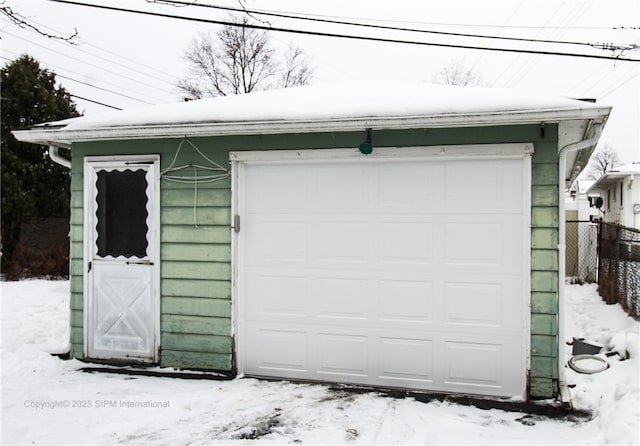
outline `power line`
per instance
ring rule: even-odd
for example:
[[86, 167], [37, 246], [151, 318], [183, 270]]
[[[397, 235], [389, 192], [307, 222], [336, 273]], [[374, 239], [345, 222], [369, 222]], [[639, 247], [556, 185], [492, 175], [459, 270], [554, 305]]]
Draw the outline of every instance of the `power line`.
[[629, 82], [636, 78], [640, 75], [640, 73], [635, 73], [627, 79], [623, 81], [616, 86], [612, 88], [602, 95], [603, 98], [609, 95]]
[[[173, 75], [166, 73], [155, 67], [152, 67], [141, 62], [127, 57], [96, 45], [86, 41], [79, 35], [79, 41], [74, 48], [79, 48], [82, 44], [99, 50], [126, 61], [140, 66], [152, 71], [153, 73], [162, 75], [170, 79], [168, 80], [159, 79], [152, 75], [133, 69], [128, 66], [123, 65], [105, 58], [102, 60], [113, 63], [125, 68], [139, 73], [149, 77], [154, 78], [166, 83], [173, 85], [172, 82], [175, 80]], [[41, 28], [46, 28], [52, 31], [60, 33], [60, 31], [31, 19], [29, 20]], [[80, 49], [81, 51], [96, 57], [98, 57], [86, 51]]]
[[69, 94], [69, 96], [86, 101], [103, 106], [120, 111], [123, 109], [114, 106], [97, 101], [83, 97], [77, 95], [71, 94]]
[[448, 44], [384, 38], [367, 36], [360, 36], [344, 34], [303, 30], [287, 28], [281, 28], [250, 24], [241, 24], [228, 21], [181, 16], [170, 14], [164, 14], [155, 12], [135, 10], [111, 6], [91, 4], [66, 0], [48, 0], [54, 2], [114, 11], [138, 14], [157, 17], [176, 19], [227, 26], [243, 27], [260, 30], [326, 37], [344, 38], [356, 40], [416, 45], [421, 46], [429, 46], [493, 51], [547, 55], [598, 59], [624, 61], [636, 62], [640, 62], [640, 59], [635, 59], [619, 57], [550, 51], [544, 51], [524, 50], [512, 48], [493, 48], [465, 45]]
[[263, 10], [252, 10], [244, 8], [227, 7], [215, 5], [190, 2], [179, 0], [146, 0], [156, 4], [164, 4], [176, 6], [191, 6], [229, 11], [246, 13], [250, 15], [255, 14], [268, 16], [282, 18], [343, 25], [386, 30], [409, 32], [442, 35], [460, 37], [465, 37], [525, 42], [533, 42], [585, 46], [593, 47], [600, 44], [593, 44], [584, 42], [568, 41], [545, 40], [503, 36], [494, 36], [429, 30], [423, 29], [409, 28], [381, 25], [353, 22], [342, 20], [322, 18], [318, 18], [311, 16], [298, 15], [291, 13], [272, 12]]
[[72, 56], [63, 52], [47, 47], [41, 45], [33, 41], [5, 31], [5, 34], [32, 44], [52, 52], [85, 64], [99, 69], [103, 71], [123, 78], [128, 80], [162, 92], [166, 92], [167, 91], [160, 88], [144, 82], [140, 80], [129, 77], [117, 72], [109, 70], [87, 62], [86, 61]]
[[[459, 23], [429, 22], [421, 22], [405, 20], [394, 20], [376, 19], [375, 22], [384, 23], [399, 23], [409, 25], [422, 25], [448, 27], [487, 28], [496, 28], [501, 29], [505, 28], [514, 29], [536, 29], [545, 28], [544, 26], [528, 25], [501, 25], [481, 24]], [[619, 26], [615, 27], [609, 26], [575, 26], [568, 29], [577, 30], [638, 30], [640, 27], [628, 26]], [[374, 21], [372, 19], [348, 17], [324, 14], [295, 13], [302, 16], [335, 19], [342, 19], [368, 21]], [[146, 0], [147, 2], [158, 3], [164, 3], [168, 4], [174, 2], [171, 0]], [[193, 0], [182, 6], [201, 6]], [[271, 11], [261, 10], [263, 12], [286, 13], [282, 11]]]
[[[69, 96], [89, 102], [104, 106], [110, 108], [118, 110], [122, 110], [122, 109], [105, 103], [83, 97], [69, 93]], [[1, 58], [10, 62], [13, 62], [13, 60], [8, 58], [4, 56], [0, 56]], [[56, 77], [63, 77], [58, 74], [54, 73]]]
[[56, 76], [65, 79], [85, 85], [90, 87], [110, 93], [120, 96], [146, 104], [150, 105], [154, 105], [153, 103], [146, 101], [130, 96], [100, 87], [94, 85], [86, 82], [71, 78], [60, 74], [56, 74]]
[[[57, 77], [69, 80], [73, 82], [79, 83], [90, 87], [123, 97], [129, 99], [134, 100], [146, 104], [153, 105], [153, 103], [121, 93], [112, 90], [97, 86], [87, 82], [83, 81], [61, 74], [57, 70], [55, 73], [56, 77]], [[15, 55], [16, 53], [9, 50], [4, 50]], [[3, 57], [5, 60], [11, 60], [7, 58]]]

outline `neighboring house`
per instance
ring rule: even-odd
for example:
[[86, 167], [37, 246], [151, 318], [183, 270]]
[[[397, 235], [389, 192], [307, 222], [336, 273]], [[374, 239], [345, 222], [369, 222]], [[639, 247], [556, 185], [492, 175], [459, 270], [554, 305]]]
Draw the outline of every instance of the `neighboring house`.
[[514, 398], [548, 398], [563, 389], [565, 335], [563, 331], [564, 235], [564, 191], [585, 165], [596, 144], [611, 108], [584, 101], [502, 90], [405, 83], [358, 82], [334, 85], [312, 86], [195, 101], [44, 124], [14, 133], [19, 140], [48, 145], [54, 157], [57, 147], [71, 147], [72, 194], [71, 355], [82, 360], [213, 370], [237, 375], [343, 383]]
[[629, 164], [613, 168], [601, 176], [588, 190], [588, 195], [592, 197], [598, 195], [602, 198], [603, 202], [601, 209], [604, 222], [613, 223], [632, 228], [640, 229], [640, 162], [635, 163]]
[[600, 215], [598, 209], [591, 205], [591, 201], [589, 197], [588, 192], [591, 187], [595, 182], [594, 180], [577, 179], [569, 190], [569, 193], [566, 198], [566, 209], [567, 220], [588, 221], [597, 220]]
[[591, 180], [577, 179], [573, 184], [566, 198], [565, 207], [566, 242], [565, 270], [566, 276], [577, 282], [595, 282], [597, 277], [597, 256], [598, 220], [600, 216], [600, 212], [596, 207], [592, 207], [587, 192], [595, 181]]

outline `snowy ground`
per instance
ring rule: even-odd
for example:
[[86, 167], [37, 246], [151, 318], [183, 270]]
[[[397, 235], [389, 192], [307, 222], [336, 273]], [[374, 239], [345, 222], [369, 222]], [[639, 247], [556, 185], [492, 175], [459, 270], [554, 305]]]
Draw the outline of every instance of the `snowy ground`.
[[497, 410], [485, 410], [444, 402], [420, 403], [410, 398], [394, 399], [373, 393], [355, 394], [332, 390], [324, 386], [241, 379], [230, 381], [210, 381], [107, 374], [91, 374], [77, 371], [87, 365], [76, 360], [64, 361], [48, 354], [66, 350], [68, 336], [68, 282], [43, 281], [1, 282], [2, 328], [2, 444], [116, 444], [165, 445], [254, 443], [289, 444], [628, 444], [640, 444], [640, 350], [639, 346], [640, 324], [626, 316], [618, 306], [607, 306], [602, 302], [593, 285], [570, 285], [567, 294], [567, 337], [580, 336], [631, 354], [630, 359], [623, 361], [608, 357], [610, 368], [601, 373], [586, 375], [566, 369], [575, 407], [592, 411], [594, 416], [590, 421], [557, 420], [536, 416], [521, 420], [524, 414]]

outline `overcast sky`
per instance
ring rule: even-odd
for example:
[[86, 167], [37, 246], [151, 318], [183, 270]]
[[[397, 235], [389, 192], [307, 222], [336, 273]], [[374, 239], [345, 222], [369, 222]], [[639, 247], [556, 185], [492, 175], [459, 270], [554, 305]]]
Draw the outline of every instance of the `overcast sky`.
[[[327, 18], [406, 28], [418, 28], [433, 31], [542, 40], [589, 43], [595, 46], [501, 40], [379, 30], [258, 16], [275, 27], [456, 45], [572, 53], [640, 59], [640, 48], [623, 52], [602, 49], [603, 44], [618, 47], [640, 44], [640, 2], [633, 0], [520, 0], [468, 1], [452, 0], [429, 1], [421, 0], [243, 0], [247, 8], [300, 14], [318, 15]], [[182, 56], [189, 43], [198, 32], [216, 32], [220, 26], [36, 0], [7, 0], [4, 4], [50, 34], [68, 35], [77, 30], [76, 46], [44, 37], [31, 30], [21, 28], [2, 17], [2, 64], [26, 52], [59, 75], [59, 80], [71, 94], [123, 109], [180, 101], [175, 84], [188, 70]], [[375, 78], [431, 81], [444, 66], [458, 63], [477, 72], [485, 86], [533, 90], [577, 98], [595, 98], [599, 103], [613, 105], [614, 109], [600, 143], [614, 146], [624, 162], [640, 161], [640, 63], [597, 59], [365, 41], [274, 32], [271, 37], [274, 48], [283, 49], [293, 42], [305, 51], [316, 68], [312, 83]], [[144, 0], [83, 0], [88, 3], [217, 20], [228, 18], [227, 12], [194, 6], [175, 7], [150, 3]], [[110, 112], [109, 108], [76, 98], [79, 110], [92, 114]], [[241, 0], [197, 0], [193, 2], [238, 7]]]

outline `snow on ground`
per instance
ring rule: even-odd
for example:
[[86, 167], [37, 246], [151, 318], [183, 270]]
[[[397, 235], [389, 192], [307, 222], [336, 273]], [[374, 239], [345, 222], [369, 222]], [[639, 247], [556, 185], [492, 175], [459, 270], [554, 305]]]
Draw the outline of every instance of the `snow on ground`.
[[265, 443], [272, 444], [640, 444], [639, 345], [640, 324], [626, 316], [618, 306], [606, 306], [598, 296], [594, 285], [570, 285], [567, 291], [567, 336], [583, 337], [622, 351], [627, 349], [632, 357], [624, 362], [609, 357], [610, 368], [598, 374], [586, 375], [567, 369], [567, 381], [575, 386], [572, 390], [574, 406], [594, 412], [593, 420], [562, 420], [533, 416], [522, 422], [523, 414], [498, 410], [485, 410], [444, 402], [420, 403], [411, 398], [397, 399], [374, 393], [357, 394], [332, 390], [325, 386], [242, 379], [227, 381], [196, 380], [79, 372], [85, 364], [76, 360], [64, 361], [49, 354], [66, 350], [68, 335], [68, 281], [1, 282], [2, 328], [2, 444], [85, 444], [177, 445]]

